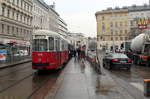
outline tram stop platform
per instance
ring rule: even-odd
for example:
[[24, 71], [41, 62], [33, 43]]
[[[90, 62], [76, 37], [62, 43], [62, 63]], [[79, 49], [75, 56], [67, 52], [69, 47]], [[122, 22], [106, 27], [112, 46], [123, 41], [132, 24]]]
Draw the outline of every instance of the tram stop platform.
[[9, 62], [0, 62], [0, 69], [2, 69], [10, 67], [21, 64], [29, 62], [31, 62], [33, 60], [30, 58], [22, 60], [19, 61]]
[[[72, 58], [63, 71], [53, 91], [49, 92], [49, 94], [44, 98], [47, 99], [148, 99], [143, 96], [143, 93], [139, 93], [135, 91], [137, 90], [125, 84], [123, 83], [125, 82], [118, 81], [117, 78], [116, 78], [109, 74], [110, 73], [106, 70], [102, 69], [102, 74], [100, 74], [96, 73], [94, 69], [92, 67], [89, 62], [85, 60], [84, 62], [79, 61]], [[123, 86], [121, 85], [122, 83], [123, 85]], [[127, 89], [129, 88], [130, 90]]]

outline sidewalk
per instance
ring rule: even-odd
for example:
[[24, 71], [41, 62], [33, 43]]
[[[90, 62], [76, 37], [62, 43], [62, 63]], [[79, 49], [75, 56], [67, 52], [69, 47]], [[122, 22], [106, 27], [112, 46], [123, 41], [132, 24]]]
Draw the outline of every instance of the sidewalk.
[[22, 64], [28, 62], [32, 61], [31, 60], [31, 58], [29, 59], [27, 59], [15, 62], [10, 62], [4, 63], [0, 63], [0, 69], [2, 69], [10, 67], [15, 65]]
[[[102, 75], [98, 75], [93, 69], [92, 66], [90, 66], [89, 62], [86, 61], [84, 62], [85, 66], [81, 63], [83, 62], [75, 62], [73, 58], [68, 64], [64, 71], [63, 70], [64, 75], [63, 76], [63, 80], [57, 86], [55, 93], [54, 94], [54, 98], [50, 97], [46, 99], [137, 99], [132, 93], [131, 95], [129, 90], [128, 92], [128, 89], [120, 85], [120, 82], [117, 81], [115, 77], [111, 76], [106, 70], [103, 70]], [[141, 98], [141, 97], [138, 98], [144, 99], [146, 99], [145, 97]], [[134, 91], [134, 88], [133, 90], [130, 88], [131, 91]], [[138, 93], [137, 96], [138, 97]], [[62, 80], [62, 77], [61, 78]]]

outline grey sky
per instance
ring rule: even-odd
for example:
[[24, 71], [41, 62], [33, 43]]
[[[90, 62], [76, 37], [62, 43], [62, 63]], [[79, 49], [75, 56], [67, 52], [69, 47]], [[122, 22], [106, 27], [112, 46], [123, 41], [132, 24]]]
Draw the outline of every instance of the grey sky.
[[96, 36], [96, 27], [95, 12], [98, 11], [103, 10], [109, 7], [113, 7], [114, 8], [116, 6], [120, 7], [125, 6], [130, 6], [134, 4], [141, 5], [145, 3], [149, 4], [149, 0], [46, 0], [44, 1], [48, 4], [52, 4], [54, 1], [56, 4], [56, 10], [60, 15], [66, 22], [68, 25], [69, 31], [75, 32], [79, 32], [83, 33], [87, 36]]

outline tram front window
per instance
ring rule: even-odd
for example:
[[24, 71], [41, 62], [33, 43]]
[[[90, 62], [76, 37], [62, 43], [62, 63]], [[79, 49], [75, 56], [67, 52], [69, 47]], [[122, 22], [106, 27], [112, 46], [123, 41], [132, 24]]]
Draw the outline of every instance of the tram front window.
[[47, 40], [45, 39], [34, 39], [33, 44], [33, 50], [36, 51], [48, 51]]

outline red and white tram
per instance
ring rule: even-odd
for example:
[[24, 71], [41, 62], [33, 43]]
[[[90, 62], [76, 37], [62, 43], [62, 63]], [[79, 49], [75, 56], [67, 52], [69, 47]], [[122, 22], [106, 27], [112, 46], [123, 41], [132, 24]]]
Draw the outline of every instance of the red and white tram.
[[32, 67], [33, 69], [42, 70], [55, 69], [60, 68], [64, 65], [63, 64], [67, 62], [69, 58], [68, 43], [68, 41], [62, 37], [62, 36], [57, 33], [51, 31], [43, 30], [36, 30], [33, 34], [33, 43], [32, 60]]

